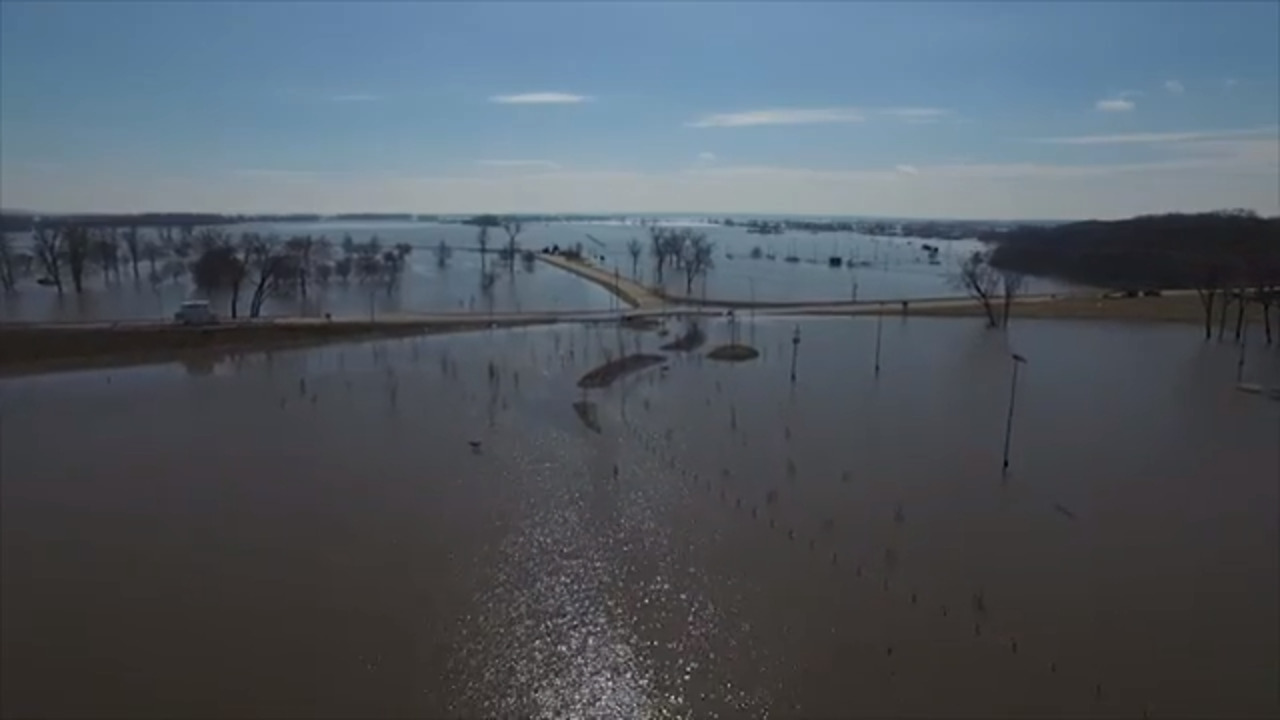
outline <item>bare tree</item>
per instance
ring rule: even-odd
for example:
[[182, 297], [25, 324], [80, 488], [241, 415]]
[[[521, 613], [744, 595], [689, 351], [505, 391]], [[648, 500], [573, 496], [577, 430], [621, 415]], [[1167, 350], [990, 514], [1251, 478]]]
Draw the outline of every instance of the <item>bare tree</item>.
[[142, 252], [149, 265], [149, 279], [152, 284], [156, 284], [161, 281], [162, 277], [157, 267], [157, 263], [163, 255], [164, 249], [158, 240], [148, 240], [143, 243]]
[[0, 231], [0, 288], [7, 292], [14, 290], [16, 283], [16, 269], [15, 254], [12, 247], [10, 236]]
[[488, 232], [490, 226], [486, 224], [481, 224], [478, 231], [477, 240], [481, 256], [481, 273], [484, 274], [486, 269], [486, 259], [488, 250], [489, 238]]
[[293, 264], [296, 271], [296, 280], [303, 300], [307, 297], [308, 281], [313, 269], [313, 256], [316, 246], [316, 240], [310, 235], [291, 237], [286, 243], [286, 248], [293, 256], [295, 260]]
[[684, 239], [682, 245], [682, 268], [684, 272], [686, 281], [686, 295], [692, 292], [692, 286], [695, 278], [706, 274], [713, 264], [714, 243], [708, 241], [705, 233], [690, 230], [681, 234]]
[[348, 282], [353, 270], [353, 259], [349, 256], [345, 256], [334, 262], [333, 271], [342, 283]]
[[[249, 318], [260, 317], [263, 305], [269, 293], [286, 291], [293, 288], [299, 281], [299, 251], [296, 246], [292, 248], [276, 236], [262, 236], [255, 233], [244, 233], [241, 238], [241, 279], [253, 278], [253, 290], [250, 301]], [[233, 288], [233, 305], [238, 297], [238, 282]]]
[[89, 255], [91, 241], [88, 229], [78, 225], [66, 226], [63, 232], [64, 239], [63, 248], [74, 288], [78, 295], [83, 292], [83, 279], [85, 266]]
[[1025, 276], [1019, 273], [1008, 271], [1001, 271], [1000, 275], [1002, 290], [1002, 325], [1007, 328], [1009, 323], [1011, 307], [1016, 297], [1021, 294], [1025, 284]]
[[514, 273], [514, 266], [517, 253], [517, 239], [523, 229], [522, 221], [512, 217], [506, 217], [501, 221], [501, 226], [508, 238], [508, 243], [506, 249], [506, 258], [510, 264], [510, 270]]
[[397, 244], [383, 253], [382, 258], [387, 292], [389, 296], [398, 285], [407, 263], [407, 257], [412, 253], [412, 246], [403, 242]]
[[980, 302], [986, 316], [988, 328], [998, 328], [999, 324], [993, 306], [993, 300], [1001, 285], [1001, 275], [988, 264], [988, 254], [981, 251], [974, 251], [961, 265], [954, 282], [971, 297]]
[[62, 275], [63, 243], [62, 233], [60, 229], [38, 225], [34, 229], [33, 238], [36, 256], [47, 277], [53, 282], [59, 294], [63, 293]]
[[90, 261], [99, 268], [105, 281], [109, 281], [113, 272], [119, 280], [119, 253], [118, 238], [115, 228], [103, 227], [91, 230], [88, 252]]
[[138, 226], [134, 225], [126, 229], [122, 234], [123, 239], [131, 262], [134, 280], [138, 281], [140, 277], [139, 264], [142, 252], [142, 245], [140, 239]]
[[[244, 262], [229, 241], [218, 244], [206, 246], [191, 266], [192, 278], [197, 288], [211, 295], [219, 291], [226, 290], [231, 291], [230, 314], [233, 319], [238, 317], [238, 305], [240, 288], [246, 274]], [[242, 244], [246, 240], [242, 236]]]
[[666, 255], [675, 265], [678, 270], [683, 268], [688, 256], [686, 250], [695, 232], [689, 228], [678, 228], [665, 233], [663, 242], [667, 245]]
[[[1221, 291], [1221, 278], [1218, 266], [1214, 264], [1209, 264], [1198, 273], [1199, 279], [1194, 286], [1198, 297], [1201, 303], [1205, 319], [1204, 329], [1206, 341], [1212, 339], [1212, 323], [1214, 304]], [[1225, 297], [1223, 301], [1225, 309], [1226, 302]]]
[[7, 235], [0, 233], [0, 284], [6, 292], [12, 291], [16, 286], [14, 253], [10, 239]]
[[632, 262], [632, 279], [638, 279], [638, 263], [640, 258], [643, 253], [643, 244], [637, 238], [633, 237], [627, 242], [627, 251], [631, 258]]
[[657, 285], [662, 285], [664, 278], [664, 270], [669, 258], [670, 244], [667, 240], [670, 229], [652, 225], [647, 228], [650, 236], [650, 251], [655, 263], [655, 276]]
[[437, 268], [444, 269], [447, 265], [452, 254], [452, 250], [445, 239], [441, 239], [439, 243], [434, 250], [434, 252]]

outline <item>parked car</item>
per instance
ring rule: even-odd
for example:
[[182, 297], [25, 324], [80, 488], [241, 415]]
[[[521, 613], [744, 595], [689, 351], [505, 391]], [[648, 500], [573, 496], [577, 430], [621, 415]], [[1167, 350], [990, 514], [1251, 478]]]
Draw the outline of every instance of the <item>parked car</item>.
[[175, 320], [179, 324], [192, 326], [217, 324], [219, 320], [215, 313], [211, 310], [209, 301], [205, 300], [184, 301], [174, 316]]

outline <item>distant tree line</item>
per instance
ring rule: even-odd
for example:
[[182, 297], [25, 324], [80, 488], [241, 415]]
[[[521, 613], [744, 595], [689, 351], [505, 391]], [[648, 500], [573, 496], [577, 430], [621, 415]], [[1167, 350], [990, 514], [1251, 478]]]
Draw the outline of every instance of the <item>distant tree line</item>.
[[[137, 283], [145, 276], [152, 285], [177, 281], [188, 275], [196, 288], [206, 294], [227, 293], [231, 317], [239, 317], [242, 291], [249, 293], [248, 317], [258, 317], [266, 297], [297, 294], [305, 299], [313, 286], [354, 281], [370, 287], [381, 287], [391, 294], [398, 286], [413, 247], [405, 243], [384, 246], [376, 236], [360, 243], [347, 236], [336, 248], [325, 236], [297, 235], [288, 237], [250, 232], [234, 235], [223, 227], [157, 226], [145, 234], [140, 226], [118, 228], [110, 224], [40, 223], [34, 226], [29, 247], [19, 248], [11, 235], [0, 235], [0, 287], [8, 293], [15, 290], [20, 279], [36, 275], [38, 284], [55, 287], [61, 295], [68, 286], [78, 294], [84, 291], [86, 279], [98, 273], [105, 283], [119, 283], [127, 271]], [[442, 242], [438, 252], [449, 253], [448, 245]]]
[[1205, 338], [1211, 337], [1214, 311], [1219, 311], [1220, 334], [1227, 321], [1229, 308], [1235, 307], [1237, 335], [1248, 304], [1260, 305], [1270, 339], [1270, 309], [1280, 298], [1280, 218], [1264, 218], [1245, 210], [1229, 210], [1206, 213], [1151, 215], [1116, 221], [1087, 221], [1047, 227], [1020, 227], [982, 237], [993, 246], [987, 261], [996, 272], [1039, 276], [1075, 284], [1135, 293], [1168, 290], [1196, 290], [1203, 306]]

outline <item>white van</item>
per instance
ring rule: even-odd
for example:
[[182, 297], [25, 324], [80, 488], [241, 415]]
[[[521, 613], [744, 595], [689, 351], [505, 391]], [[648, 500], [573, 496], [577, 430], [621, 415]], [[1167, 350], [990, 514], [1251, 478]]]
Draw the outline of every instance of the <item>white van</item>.
[[217, 316], [212, 311], [208, 300], [191, 300], [183, 302], [179, 310], [174, 314], [175, 321], [183, 325], [209, 325], [218, 323]]

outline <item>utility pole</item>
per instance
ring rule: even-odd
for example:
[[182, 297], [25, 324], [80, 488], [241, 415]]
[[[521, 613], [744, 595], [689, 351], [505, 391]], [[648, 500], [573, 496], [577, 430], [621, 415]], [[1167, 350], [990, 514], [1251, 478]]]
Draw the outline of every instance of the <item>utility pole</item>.
[[875, 374], [878, 378], [880, 371], [880, 364], [882, 337], [882, 330], [884, 310], [883, 304], [877, 305], [877, 325], [876, 334], [875, 357]]
[[1007, 474], [1009, 463], [1009, 459], [1014, 413], [1019, 366], [1027, 362], [1026, 358], [1016, 353], [1010, 353], [1013, 361], [1011, 388], [1006, 424], [1003, 455], [1002, 476]]
[[795, 329], [791, 340], [793, 347], [790, 370], [790, 381], [794, 384], [796, 380], [796, 367], [797, 363], [798, 349], [800, 342], [800, 329], [798, 324]]
[[1246, 322], [1243, 327], [1240, 348], [1237, 364], [1237, 374], [1236, 381], [1237, 385], [1243, 382], [1244, 370], [1246, 359], [1246, 354], [1248, 331], [1248, 323]]

